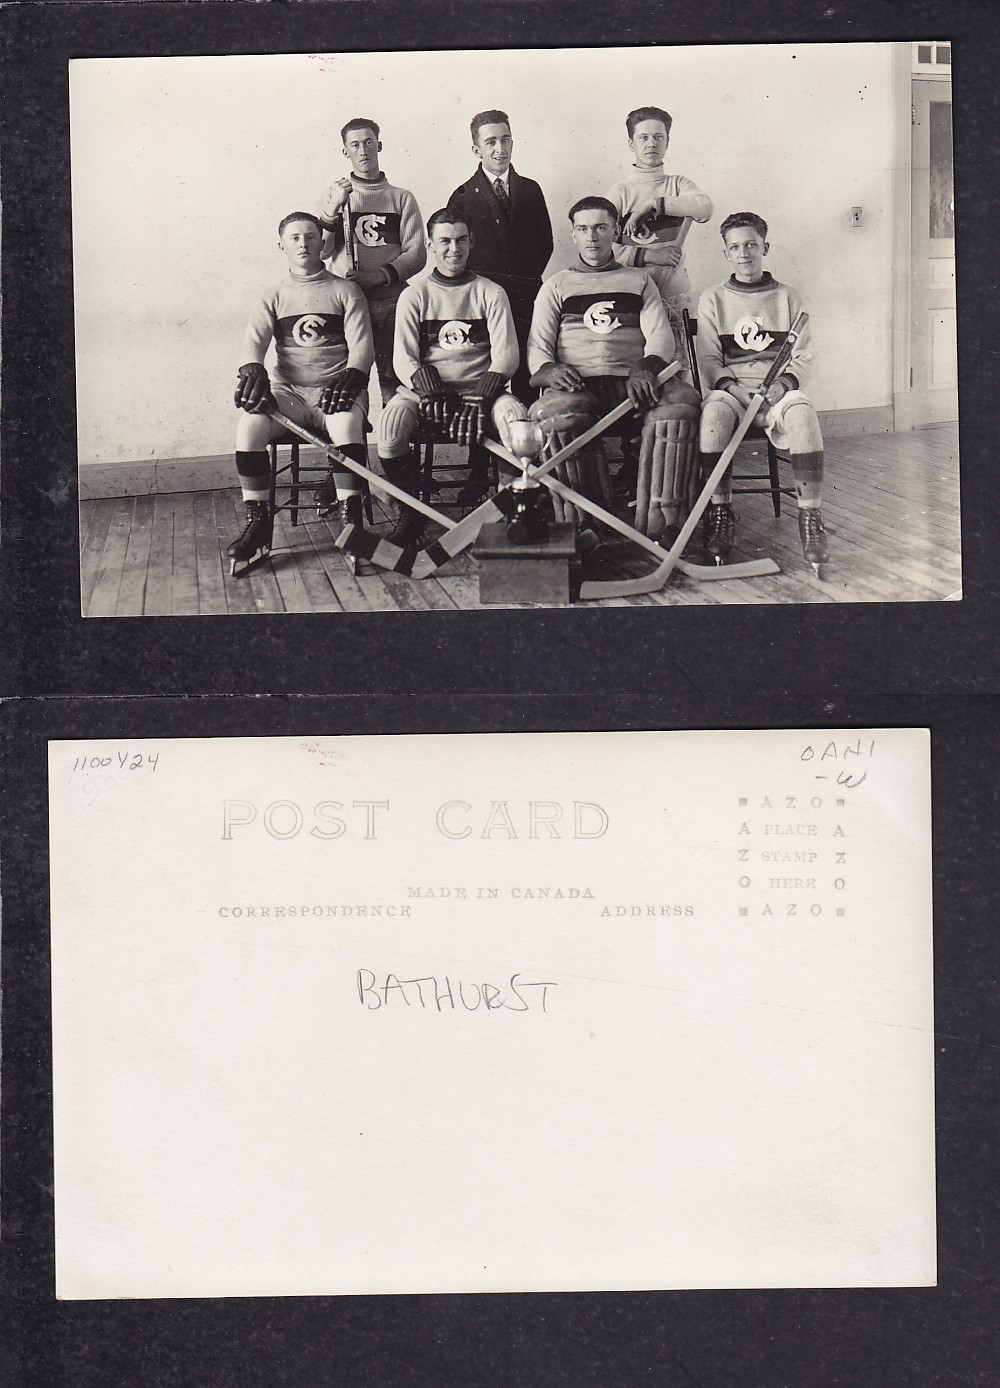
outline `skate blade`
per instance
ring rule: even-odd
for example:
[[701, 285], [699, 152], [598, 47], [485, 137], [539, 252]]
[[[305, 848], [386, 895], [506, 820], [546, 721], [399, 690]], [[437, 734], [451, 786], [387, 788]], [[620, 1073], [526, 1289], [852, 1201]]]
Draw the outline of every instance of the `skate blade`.
[[243, 567], [237, 570], [237, 564], [242, 562], [234, 558], [230, 557], [230, 577], [241, 578], [247, 575], [251, 570], [270, 557], [270, 547], [262, 547], [252, 556], [243, 562]]

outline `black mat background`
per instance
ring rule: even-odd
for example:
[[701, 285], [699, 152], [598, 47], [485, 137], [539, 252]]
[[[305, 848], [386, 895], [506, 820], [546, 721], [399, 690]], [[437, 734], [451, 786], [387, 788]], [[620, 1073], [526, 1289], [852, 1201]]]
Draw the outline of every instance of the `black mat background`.
[[[738, 8], [723, 3], [587, 6], [561, 3], [352, 4], [27, 4], [3, 10], [3, 467], [0, 479], [3, 733], [3, 1094], [0, 1383], [37, 1388], [329, 1385], [333, 1388], [687, 1388], [993, 1388], [1000, 1377], [997, 1335], [997, 744], [996, 423], [998, 234], [996, 73], [1000, 64], [1000, 21], [993, 10], [969, 4], [831, 4], [802, 13], [789, 0]], [[965, 601], [929, 606], [730, 608], [303, 617], [82, 620], [79, 613], [66, 59], [81, 56], [446, 47], [917, 39], [954, 39]], [[47, 738], [684, 727], [834, 726], [931, 725], [934, 752], [940, 1287], [924, 1290], [274, 1299], [56, 1304], [53, 1286], [45, 749]]]

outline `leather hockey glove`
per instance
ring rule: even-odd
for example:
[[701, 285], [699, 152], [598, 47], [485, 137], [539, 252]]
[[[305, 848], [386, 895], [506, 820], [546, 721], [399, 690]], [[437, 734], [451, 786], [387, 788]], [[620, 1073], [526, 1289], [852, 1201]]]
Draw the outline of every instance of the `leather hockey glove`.
[[635, 409], [645, 411], [651, 408], [658, 402], [659, 394], [657, 376], [667, 363], [657, 356], [651, 355], [643, 358], [634, 366], [627, 379], [626, 386], [628, 398]]
[[530, 377], [530, 386], [539, 389], [552, 389], [570, 391], [576, 391], [584, 388], [584, 380], [575, 368], [565, 363], [555, 362], [547, 362]]
[[238, 382], [234, 397], [235, 405], [249, 412], [262, 412], [272, 400], [268, 373], [262, 363], [252, 362], [240, 367], [238, 371]]
[[431, 366], [423, 366], [416, 371], [412, 378], [412, 387], [419, 397], [419, 412], [422, 425], [431, 432], [444, 433], [448, 431], [450, 417], [455, 410], [456, 402], [454, 394], [445, 387], [436, 369]]
[[505, 381], [501, 374], [487, 370], [473, 390], [463, 394], [459, 408], [451, 420], [450, 432], [454, 442], [460, 445], [478, 444], [482, 441], [493, 402], [502, 391]]
[[326, 414], [350, 411], [366, 383], [367, 377], [359, 370], [348, 367], [332, 382], [324, 388], [319, 398], [320, 409]]

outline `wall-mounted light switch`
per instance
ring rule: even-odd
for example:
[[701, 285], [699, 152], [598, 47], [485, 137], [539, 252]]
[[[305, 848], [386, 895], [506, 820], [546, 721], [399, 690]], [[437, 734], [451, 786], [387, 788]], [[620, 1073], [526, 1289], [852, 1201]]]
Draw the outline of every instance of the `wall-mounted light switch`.
[[861, 228], [863, 224], [863, 210], [861, 206], [853, 206], [851, 210], [851, 228]]

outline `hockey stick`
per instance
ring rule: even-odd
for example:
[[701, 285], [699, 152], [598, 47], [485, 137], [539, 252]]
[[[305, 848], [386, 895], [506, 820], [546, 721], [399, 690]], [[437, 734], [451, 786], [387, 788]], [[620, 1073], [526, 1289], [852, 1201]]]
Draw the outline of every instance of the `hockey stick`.
[[[665, 552], [661, 545], [588, 498], [582, 495], [552, 476], [544, 476], [539, 479], [549, 490], [601, 522], [662, 560]], [[752, 560], [728, 566], [698, 565], [682, 559], [677, 561], [677, 568], [688, 577], [701, 581], [766, 576], [780, 571], [776, 563], [769, 558]], [[485, 440], [483, 446], [509, 465], [521, 468], [520, 462], [512, 453], [490, 440]]]
[[352, 228], [350, 210], [350, 194], [349, 192], [342, 209], [342, 224], [345, 243], [346, 258], [349, 270], [357, 270], [357, 259]]
[[[509, 485], [456, 522], [345, 455], [320, 434], [291, 420], [273, 406], [267, 413], [281, 426], [311, 445], [324, 449], [330, 458], [351, 472], [368, 479], [370, 484], [442, 526], [446, 533], [424, 550], [404, 549], [349, 523], [335, 540], [336, 545], [387, 569], [420, 579], [428, 577], [475, 541], [483, 524], [505, 518], [504, 504]], [[609, 428], [633, 408], [627, 398], [547, 460], [527, 469], [529, 478], [543, 478], [556, 466]], [[681, 363], [674, 361], [657, 375], [657, 384], [661, 385], [681, 371]]]
[[[282, 427], [303, 441], [324, 451], [329, 459], [366, 480], [380, 490], [443, 527], [446, 531], [455, 529], [457, 522], [349, 457], [317, 432], [292, 420], [273, 406], [267, 413]], [[336, 546], [386, 569], [417, 578], [427, 577], [439, 566], [428, 559], [424, 551], [413, 548], [405, 549], [349, 523], [335, 539]]]
[[[435, 568], [440, 566], [474, 541], [484, 523], [504, 517], [502, 509], [504, 493], [509, 492], [510, 483], [499, 492], [469, 513], [431, 548], [434, 552]], [[523, 470], [529, 480], [541, 480], [562, 462], [601, 434], [633, 409], [631, 402], [626, 398], [599, 420], [544, 462], [534, 464]], [[681, 371], [680, 362], [672, 362], [657, 375], [657, 384], [662, 385]], [[520, 472], [523, 466], [518, 460], [517, 465]]]
[[707, 480], [677, 538], [658, 568], [641, 579], [604, 582], [587, 582], [582, 585], [580, 594], [581, 600], [640, 595], [660, 591], [680, 559], [681, 555], [745, 436], [765, 401], [768, 390], [787, 363], [795, 343], [808, 320], [808, 315], [801, 310], [790, 327], [783, 343], [763, 381], [747, 405], [734, 433]]
[[382, 491], [424, 515], [446, 529], [454, 529], [457, 523], [443, 513], [423, 502], [418, 498], [373, 472], [366, 466], [351, 459], [319, 433], [290, 419], [275, 407], [266, 411], [276, 422], [308, 444], [324, 450], [331, 459], [346, 469], [366, 479]]

